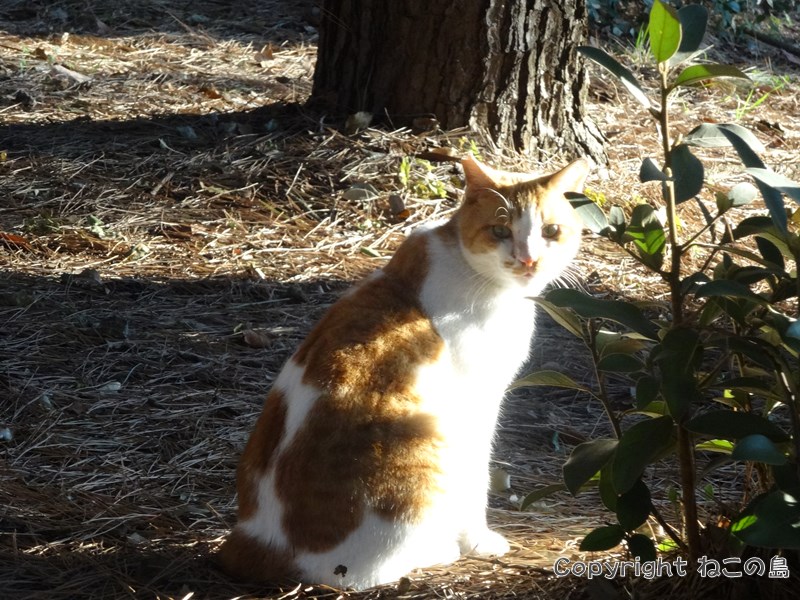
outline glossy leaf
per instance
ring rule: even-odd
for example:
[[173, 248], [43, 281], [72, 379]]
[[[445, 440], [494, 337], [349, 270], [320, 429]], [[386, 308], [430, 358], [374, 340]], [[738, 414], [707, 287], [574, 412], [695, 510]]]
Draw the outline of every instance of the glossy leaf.
[[681, 42], [677, 52], [673, 56], [670, 60], [670, 64], [676, 64], [685, 60], [690, 57], [699, 50], [706, 31], [708, 16], [707, 10], [702, 6], [698, 4], [690, 4], [682, 7], [678, 10], [678, 18], [680, 22], [682, 33]]
[[655, 358], [661, 372], [661, 394], [667, 404], [670, 413], [674, 419], [679, 420], [688, 412], [691, 404], [700, 397], [694, 372], [701, 362], [704, 349], [697, 332], [692, 329], [676, 328], [667, 332], [657, 350]]
[[659, 382], [653, 377], [648, 375], [642, 377], [637, 381], [635, 395], [637, 408], [642, 409], [652, 402], [657, 398], [659, 390]]
[[681, 203], [694, 197], [701, 191], [704, 181], [704, 168], [702, 162], [694, 156], [686, 144], [680, 144], [673, 149], [671, 155], [671, 165], [675, 191], [675, 199], [676, 203]]
[[781, 271], [785, 271], [785, 262], [784, 257], [779, 248], [772, 241], [760, 236], [756, 236], [755, 240], [759, 253], [767, 265], [775, 267]]
[[641, 182], [658, 181], [666, 181], [667, 177], [663, 172], [651, 158], [645, 158], [641, 164], [639, 176]]
[[625, 239], [629, 239], [634, 242], [644, 263], [652, 268], [659, 269], [663, 261], [663, 253], [666, 243], [666, 236], [662, 225], [656, 216], [653, 208], [647, 204], [641, 204], [634, 208], [630, 222], [625, 232]]
[[761, 497], [754, 502], [752, 514], [746, 514], [735, 523], [731, 529], [739, 539], [752, 546], [769, 548], [800, 549], [800, 499], [784, 491], [776, 490]]
[[738, 298], [748, 300], [762, 304], [767, 304], [766, 300], [753, 292], [744, 284], [731, 280], [723, 279], [710, 282], [704, 285], [700, 286], [695, 294], [695, 298], [715, 297]]
[[605, 318], [620, 323], [650, 339], [657, 339], [658, 329], [638, 308], [628, 302], [596, 299], [586, 294], [573, 289], [560, 288], [552, 290], [546, 294], [546, 300], [557, 306], [571, 308], [579, 315], [585, 318]]
[[736, 135], [740, 138], [756, 153], [763, 152], [765, 149], [762, 143], [747, 129], [737, 124], [716, 124], [704, 123], [693, 129], [684, 139], [684, 143], [697, 147], [724, 147], [730, 145], [729, 139], [722, 131], [727, 131]]
[[707, 440], [697, 444], [696, 443], [695, 450], [714, 452], [730, 455], [734, 449], [734, 444], [728, 440], [714, 439]]
[[762, 183], [783, 193], [790, 197], [797, 202], [800, 202], [800, 185], [792, 180], [769, 169], [761, 168], [749, 168], [745, 170], [756, 179]]
[[624, 412], [624, 414], [639, 414], [648, 416], [652, 418], [670, 415], [666, 402], [659, 400], [648, 403], [640, 408], [630, 409]]
[[779, 489], [796, 497], [800, 497], [800, 476], [797, 471], [796, 467], [793, 463], [789, 462], [786, 464], [773, 466], [771, 470], [776, 484]]
[[719, 409], [721, 410], [712, 410], [695, 417], [686, 424], [687, 429], [698, 434], [711, 436], [715, 438], [732, 439], [740, 439], [755, 434], [761, 434], [775, 442], [783, 442], [788, 440], [788, 435], [775, 424], [760, 416], [747, 412]]
[[612, 525], [597, 528], [587, 534], [581, 542], [579, 548], [582, 551], [601, 551], [608, 550], [617, 546], [622, 542], [626, 531], [619, 525]]
[[562, 484], [551, 484], [533, 491], [525, 496], [520, 505], [520, 510], [525, 510], [532, 504], [561, 491], [566, 491], [566, 487]]
[[[756, 184], [764, 199], [773, 222], [780, 232], [787, 232], [787, 218], [781, 192], [773, 187], [756, 178]], [[767, 170], [765, 165], [751, 146], [749, 142], [738, 133], [728, 128], [722, 128], [722, 133], [729, 141], [739, 155], [748, 170], [753, 169]]]
[[645, 108], [650, 109], [651, 105], [650, 101], [637, 80], [630, 70], [623, 66], [615, 59], [601, 49], [588, 46], [578, 46], [577, 51], [606, 69], [616, 76], [628, 90]]
[[634, 559], [644, 562], [646, 561], [651, 562], [656, 560], [657, 556], [656, 549], [653, 540], [645, 534], [638, 533], [631, 535], [627, 542], [629, 550]]
[[645, 468], [653, 462], [670, 443], [673, 429], [673, 421], [671, 417], [661, 417], [642, 421], [633, 425], [625, 431], [620, 439], [612, 465], [613, 488], [619, 493], [623, 493], [629, 490], [641, 476]]
[[557, 306], [543, 298], [534, 296], [533, 300], [555, 321], [575, 336], [582, 339], [583, 335], [582, 325], [573, 311], [568, 308]]
[[609, 231], [609, 225], [608, 220], [605, 214], [597, 204], [587, 197], [583, 195], [574, 195], [568, 197], [570, 203], [580, 218], [584, 226], [595, 234], [604, 235]]
[[609, 439], [601, 438], [580, 444], [574, 448], [569, 458], [563, 467], [563, 477], [566, 487], [573, 495], [577, 495], [580, 488], [600, 471], [613, 455], [618, 443], [617, 439]]
[[606, 508], [612, 512], [616, 512], [616, 506], [618, 495], [613, 486], [612, 467], [612, 461], [608, 461], [601, 470], [598, 486], [598, 491], [601, 501]]
[[590, 392], [588, 388], [576, 382], [568, 376], [562, 373], [551, 370], [542, 370], [528, 374], [523, 377], [516, 380], [509, 387], [509, 391], [523, 387], [544, 386], [567, 388], [581, 391]]
[[680, 86], [690, 86], [706, 80], [724, 77], [739, 78], [749, 79], [749, 77], [736, 67], [718, 64], [697, 64], [685, 68], [678, 76], [671, 86], [673, 88]]
[[600, 359], [597, 364], [597, 368], [602, 371], [620, 373], [632, 373], [642, 370], [643, 366], [642, 362], [630, 354], [618, 353], [612, 353]]
[[745, 437], [738, 441], [733, 450], [731, 456], [734, 460], [755, 461], [772, 465], [782, 465], [787, 462], [787, 458], [775, 445], [770, 439], [763, 435], [759, 434], [754, 434]]
[[622, 241], [626, 227], [626, 223], [624, 211], [618, 206], [612, 206], [609, 212], [609, 224], [613, 232], [612, 239], [619, 243]]
[[657, 63], [667, 62], [677, 51], [681, 42], [681, 27], [677, 12], [674, 8], [664, 3], [660, 0], [655, 0], [650, 13], [648, 31], [651, 51]]
[[616, 513], [619, 524], [627, 531], [633, 531], [645, 523], [650, 513], [651, 503], [651, 496], [648, 488], [640, 478], [634, 484], [629, 490], [618, 497], [616, 507]]

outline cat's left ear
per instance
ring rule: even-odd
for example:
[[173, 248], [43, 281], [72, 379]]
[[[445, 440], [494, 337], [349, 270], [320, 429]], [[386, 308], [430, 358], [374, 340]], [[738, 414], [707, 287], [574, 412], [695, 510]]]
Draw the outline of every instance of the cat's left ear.
[[568, 192], [573, 192], [578, 193], [583, 190], [584, 182], [590, 171], [590, 163], [586, 160], [581, 158], [574, 161], [562, 169], [551, 176], [547, 184], [549, 188], [562, 194]]
[[464, 172], [467, 189], [474, 191], [482, 189], [496, 189], [501, 183], [500, 173], [494, 169], [480, 162], [470, 155], [462, 159], [461, 164]]

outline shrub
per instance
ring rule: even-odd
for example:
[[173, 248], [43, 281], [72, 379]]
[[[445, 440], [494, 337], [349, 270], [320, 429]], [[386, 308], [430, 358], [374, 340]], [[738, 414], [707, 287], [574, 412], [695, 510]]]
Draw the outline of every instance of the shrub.
[[[799, 288], [797, 266], [800, 253], [800, 210], [786, 208], [784, 196], [800, 202], [800, 186], [767, 168], [758, 155], [764, 149], [753, 134], [737, 124], [701, 124], [683, 136], [671, 131], [670, 97], [679, 88], [721, 77], [747, 78], [738, 68], [719, 64], [692, 64], [692, 57], [700, 50], [708, 14], [703, 6], [689, 5], [677, 10], [656, 0], [650, 13], [648, 31], [651, 54], [657, 65], [659, 99], [654, 104], [632, 73], [600, 48], [581, 47], [579, 52], [615, 75], [652, 117], [659, 130], [661, 160], [643, 158], [639, 179], [659, 185], [667, 217], [663, 224], [650, 204], [638, 203], [628, 217], [618, 206], [598, 205], [584, 195], [571, 198], [587, 228], [619, 245], [644, 269], [658, 274], [669, 288], [669, 306], [653, 317], [632, 301], [597, 299], [577, 290], [555, 289], [538, 300], [545, 311], [588, 345], [598, 378], [591, 388], [553, 371], [531, 373], [517, 385], [555, 385], [584, 390], [603, 404], [614, 437], [595, 439], [576, 446], [563, 468], [564, 487], [575, 495], [588, 486], [598, 486], [602, 504], [616, 516], [616, 523], [596, 528], [582, 540], [581, 550], [607, 550], [625, 540], [631, 554], [644, 560], [655, 558], [657, 548], [678, 548], [691, 559], [699, 557], [704, 547], [698, 515], [696, 452], [714, 451], [756, 473], [727, 528], [728, 552], [735, 553], [745, 546], [800, 549], [800, 398], [800, 321], [796, 320]], [[754, 181], [714, 194], [704, 193], [705, 173], [695, 148], [731, 146]], [[670, 524], [652, 501], [646, 475], [652, 464], [667, 457], [677, 461], [681, 492], [672, 499], [680, 504], [682, 523]], [[616, 410], [606, 390], [608, 377], [629, 378], [636, 393], [626, 410]], [[699, 205], [705, 220], [693, 230], [678, 226], [682, 205], [691, 201]], [[768, 214], [741, 219], [735, 226], [737, 210], [762, 195]], [[659, 541], [637, 531], [652, 515], [670, 538]], [[686, 261], [689, 251], [702, 258], [700, 269], [690, 270]], [[556, 488], [550, 486], [527, 496], [526, 505]]]

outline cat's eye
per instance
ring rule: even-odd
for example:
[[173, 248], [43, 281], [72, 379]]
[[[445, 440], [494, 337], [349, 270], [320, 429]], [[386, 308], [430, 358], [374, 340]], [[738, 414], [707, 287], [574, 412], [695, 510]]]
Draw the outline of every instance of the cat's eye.
[[554, 239], [558, 237], [561, 232], [560, 226], [556, 224], [547, 224], [542, 227], [542, 237], [549, 239]]
[[504, 225], [494, 225], [491, 229], [492, 234], [495, 238], [500, 239], [507, 239], [511, 237], [512, 233], [510, 228]]

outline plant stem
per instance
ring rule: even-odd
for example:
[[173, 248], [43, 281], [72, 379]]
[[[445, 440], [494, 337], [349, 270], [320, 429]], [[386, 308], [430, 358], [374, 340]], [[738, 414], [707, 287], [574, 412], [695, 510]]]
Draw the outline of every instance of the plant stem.
[[604, 374], [596, 367], [600, 359], [596, 347], [596, 337], [597, 331], [595, 327], [595, 323], [593, 319], [589, 319], [588, 324], [588, 346], [592, 356], [592, 361], [596, 379], [598, 383], [599, 392], [596, 396], [602, 404], [617, 439], [621, 438], [622, 432], [618, 417], [614, 412], [609, 401]]
[[[658, 65], [660, 75], [661, 101], [659, 120], [665, 163], [665, 173], [668, 178], [665, 184], [665, 199], [668, 218], [670, 251], [671, 261], [667, 279], [669, 285], [672, 311], [672, 328], [681, 327], [684, 319], [683, 310], [683, 297], [681, 287], [681, 272], [683, 249], [678, 238], [675, 190], [671, 165], [672, 150], [669, 133], [670, 124], [668, 110], [669, 87], [668, 82], [668, 66], [665, 62]], [[696, 476], [693, 441], [690, 432], [683, 426], [688, 416], [688, 411], [677, 424], [677, 436], [683, 510], [688, 550], [688, 560], [694, 563], [700, 555], [701, 544], [697, 510], [696, 485]]]
[[686, 544], [664, 518], [655, 505], [651, 501], [650, 508], [651, 513], [662, 528], [678, 547], [684, 552], [688, 551]]

